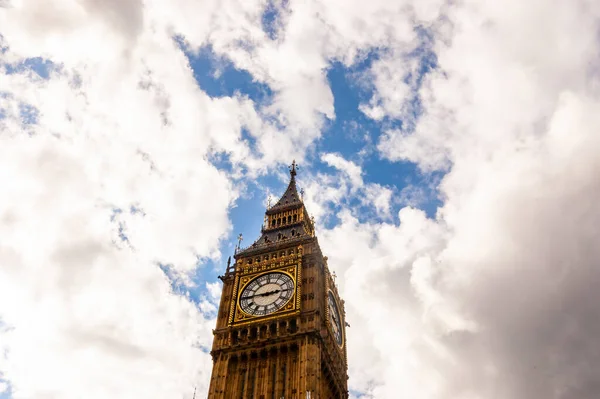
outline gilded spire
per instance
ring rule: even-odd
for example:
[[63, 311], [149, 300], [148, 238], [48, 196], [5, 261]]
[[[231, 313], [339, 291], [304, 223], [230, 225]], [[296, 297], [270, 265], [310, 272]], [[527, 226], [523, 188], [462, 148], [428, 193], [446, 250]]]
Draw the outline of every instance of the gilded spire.
[[290, 180], [287, 188], [282, 196], [275, 204], [271, 206], [270, 196], [269, 198], [264, 223], [261, 229], [261, 237], [248, 247], [242, 250], [239, 243], [234, 256], [236, 259], [249, 253], [271, 245], [276, 245], [287, 240], [305, 240], [314, 237], [314, 224], [310, 219], [304, 205], [303, 200], [297, 189], [295, 177], [296, 177], [298, 166], [294, 160], [289, 167], [290, 175]]
[[290, 181], [286, 190], [283, 195], [276, 204], [269, 208], [267, 212], [272, 213], [276, 212], [284, 208], [297, 206], [302, 204], [302, 199], [297, 190], [295, 177], [297, 173], [298, 166], [294, 159], [292, 163], [289, 167], [290, 173]]

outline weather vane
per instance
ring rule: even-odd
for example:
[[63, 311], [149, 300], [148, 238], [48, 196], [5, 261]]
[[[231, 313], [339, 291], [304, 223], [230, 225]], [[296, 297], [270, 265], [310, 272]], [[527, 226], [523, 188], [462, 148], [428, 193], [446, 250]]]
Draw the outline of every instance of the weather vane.
[[241, 242], [243, 239], [243, 235], [240, 233], [238, 236], [238, 243], [236, 247], [235, 252], [236, 254], [241, 248]]

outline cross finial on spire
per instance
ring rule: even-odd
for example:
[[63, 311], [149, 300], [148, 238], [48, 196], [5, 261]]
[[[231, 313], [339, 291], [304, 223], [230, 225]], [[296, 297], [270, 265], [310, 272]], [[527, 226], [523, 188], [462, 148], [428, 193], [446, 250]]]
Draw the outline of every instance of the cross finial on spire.
[[240, 233], [238, 236], [238, 243], [236, 247], [235, 252], [236, 254], [241, 248], [241, 242], [243, 239], [243, 235]]
[[290, 173], [292, 177], [295, 177], [297, 172], [296, 171], [296, 170], [298, 167], [294, 159], [293, 161], [289, 168], [290, 168]]

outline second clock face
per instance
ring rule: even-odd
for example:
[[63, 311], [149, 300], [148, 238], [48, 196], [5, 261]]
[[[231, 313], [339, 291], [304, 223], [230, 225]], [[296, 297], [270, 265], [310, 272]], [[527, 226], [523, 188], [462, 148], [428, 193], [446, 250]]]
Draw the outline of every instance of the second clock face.
[[330, 320], [335, 340], [339, 346], [342, 346], [343, 342], [342, 332], [342, 328], [340, 315], [336, 301], [332, 292], [330, 290], [328, 293], [328, 307]]
[[250, 281], [244, 288], [240, 296], [239, 303], [242, 310], [249, 315], [258, 316], [268, 315], [280, 309], [287, 304], [292, 297], [294, 292], [294, 283], [291, 277], [284, 273], [274, 272], [272, 273], [264, 274]]

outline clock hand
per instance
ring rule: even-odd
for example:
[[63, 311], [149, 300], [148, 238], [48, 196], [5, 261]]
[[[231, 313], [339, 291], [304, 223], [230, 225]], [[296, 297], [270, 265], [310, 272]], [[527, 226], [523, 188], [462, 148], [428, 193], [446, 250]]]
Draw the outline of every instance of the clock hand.
[[274, 293], [277, 293], [281, 290], [273, 290], [275, 291], [271, 291], [264, 293], [256, 294], [249, 296], [243, 297], [240, 299], [249, 299], [255, 297], [261, 297], [268, 296]]
[[255, 297], [263, 297], [271, 295], [276, 293], [292, 290], [288, 288], [289, 289], [278, 290], [270, 291], [265, 293], [250, 295], [252, 296], [241, 297], [241, 299], [249, 299]]
[[339, 324], [337, 317], [334, 315], [336, 314], [332, 314], [332, 317], [335, 323], [338, 324]]
[[261, 294], [256, 295], [259, 296], [263, 296], [261, 297], [269, 296], [273, 294], [275, 294], [281, 292], [281, 290], [275, 290]]
[[250, 296], [241, 297], [240, 299], [250, 299], [256, 297], [262, 297], [270, 295], [279, 291], [273, 291], [271, 292], [263, 293], [259, 294], [255, 294]]
[[287, 291], [291, 290], [289, 288], [287, 289], [281, 289], [268, 292], [261, 294], [257, 294], [254, 296], [269, 296], [276, 293]]

